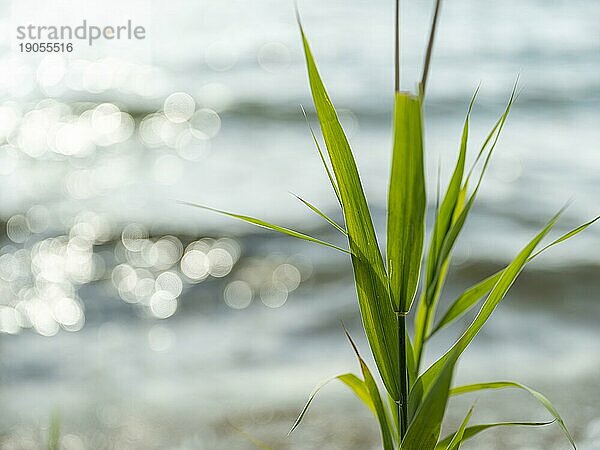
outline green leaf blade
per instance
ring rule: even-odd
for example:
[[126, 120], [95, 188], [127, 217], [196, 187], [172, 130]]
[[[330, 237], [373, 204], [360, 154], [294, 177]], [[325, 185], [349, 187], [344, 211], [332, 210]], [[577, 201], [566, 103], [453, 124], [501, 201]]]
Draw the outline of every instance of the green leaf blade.
[[[473, 437], [482, 432], [492, 428], [501, 427], [524, 426], [530, 426], [534, 427], [545, 426], [554, 423], [551, 421], [549, 422], [500, 422], [475, 425], [465, 428], [462, 440], [463, 442]], [[435, 450], [445, 450], [448, 444], [453, 440], [455, 433], [452, 433], [444, 438], [436, 445]]]
[[327, 385], [334, 380], [338, 380], [348, 387], [369, 409], [376, 417], [376, 411], [372, 401], [367, 387], [365, 382], [352, 373], [347, 373], [345, 374], [339, 375], [326, 380], [317, 385], [313, 390], [294, 423], [288, 433], [288, 436], [292, 434], [298, 427], [301, 423], [318, 393]]
[[473, 412], [473, 406], [467, 414], [463, 420], [457, 431], [454, 435], [451, 440], [447, 445], [446, 450], [458, 450], [462, 444], [465, 430], [469, 422]]
[[376, 382], [371, 372], [366, 363], [361, 356], [356, 345], [347, 330], [344, 329], [346, 335], [355, 353], [360, 365], [362, 374], [363, 374], [364, 384], [367, 388], [370, 399], [374, 407], [375, 415], [379, 422], [383, 446], [383, 450], [394, 450], [394, 444], [393, 437], [395, 434], [386, 408], [383, 402]]
[[318, 140], [311, 125], [305, 110], [302, 106], [300, 106], [308, 126], [322, 163], [324, 167], [329, 180], [333, 190], [339, 203], [342, 207], [341, 197], [340, 196], [338, 187], [335, 181], [325, 157]]
[[398, 356], [396, 319], [389, 293], [387, 275], [375, 233], [371, 217], [352, 151], [340, 123], [335, 109], [325, 89], [300, 22], [299, 23], [304, 49], [311, 91], [315, 107], [337, 184], [343, 209], [350, 247], [359, 304], [364, 327], [374, 358], [387, 390], [394, 399], [399, 398]]
[[[501, 276], [504, 269], [478, 283], [465, 291], [455, 300], [437, 324], [430, 334], [430, 336], [461, 317], [473, 308], [482, 297], [489, 293]], [[528, 262], [530, 262], [545, 251], [577, 235], [599, 220], [600, 216], [598, 216], [565, 233], [545, 246], [529, 257]]]
[[407, 93], [397, 92], [395, 97], [394, 118], [394, 140], [388, 201], [388, 234], [387, 251], [391, 293], [395, 310], [408, 313], [416, 292], [420, 270], [424, 233], [426, 200], [424, 174], [421, 99]]
[[188, 205], [225, 215], [248, 223], [293, 237], [314, 243], [326, 246], [348, 254], [350, 253], [349, 251], [333, 244], [321, 240], [297, 231], [270, 223], [263, 220], [248, 216], [229, 212], [202, 205], [191, 203], [183, 203]]
[[472, 392], [476, 392], [484, 390], [493, 390], [511, 388], [521, 389], [529, 393], [542, 406], [550, 413], [559, 425], [567, 439], [568, 439], [574, 449], [576, 449], [576, 445], [573, 438], [559, 412], [549, 400], [541, 393], [527, 386], [520, 383], [509, 381], [501, 381], [497, 382], [479, 383], [456, 387], [450, 390], [450, 396], [459, 395]]
[[427, 393], [423, 401], [418, 408], [402, 442], [401, 448], [405, 450], [433, 450], [438, 440], [447, 403], [453, 374], [454, 365], [451, 360], [442, 369], [432, 384], [431, 388]]
[[506, 268], [483, 304], [478, 314], [468, 328], [449, 350], [430, 367], [417, 381], [411, 391], [409, 402], [409, 408], [413, 412], [418, 408], [424, 395], [430, 388], [440, 372], [448, 362], [455, 364], [458, 358], [483, 327], [497, 306], [502, 300], [522, 270], [533, 251], [556, 223], [564, 209], [561, 209], [533, 239], [526, 245]]
[[332, 219], [314, 205], [301, 197], [293, 193], [291, 194], [295, 197], [307, 207], [322, 218], [342, 234], [347, 235], [346, 230], [339, 225]]
[[491, 291], [502, 275], [502, 271], [500, 271], [485, 279], [468, 289], [455, 300], [451, 306], [445, 313], [433, 330], [432, 330], [430, 335], [434, 334], [438, 331], [461, 317], [473, 308], [481, 298], [488, 294]]
[[484, 141], [475, 162], [481, 158], [489, 144], [489, 149], [474, 192], [467, 198], [468, 183], [473, 169], [471, 169], [461, 187], [460, 184], [464, 175], [464, 161], [466, 153], [469, 130], [470, 115], [477, 91], [471, 100], [463, 128], [459, 156], [455, 170], [444, 199], [437, 215], [428, 256], [425, 289], [419, 305], [418, 318], [415, 329], [415, 356], [419, 368], [423, 351], [423, 347], [433, 325], [439, 297], [444, 284], [453, 248], [473, 205], [490, 160], [515, 99], [516, 86], [512, 92], [506, 107], [504, 111]]

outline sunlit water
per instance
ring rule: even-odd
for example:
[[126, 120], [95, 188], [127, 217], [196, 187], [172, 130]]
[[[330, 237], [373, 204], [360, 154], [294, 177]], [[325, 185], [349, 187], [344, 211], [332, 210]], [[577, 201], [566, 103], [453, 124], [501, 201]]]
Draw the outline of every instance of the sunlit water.
[[[67, 448], [236, 448], [245, 442], [227, 423], [242, 427], [281, 448], [371, 448], [377, 437], [356, 403], [332, 387], [296, 439], [281, 440], [304, 397], [318, 381], [356, 367], [338, 326], [342, 319], [359, 335], [350, 268], [343, 254], [284, 239], [185, 204], [195, 202], [252, 215], [309, 232], [341, 245], [344, 241], [288, 193], [300, 194], [339, 220], [341, 216], [298, 105], [311, 107], [292, 3], [274, 1], [182, 2], [148, 6], [146, 2], [104, 2], [101, 7], [53, 7], [17, 1], [3, 5], [1, 28], [8, 37], [1, 48], [0, 103], [0, 213], [5, 229], [0, 245], [1, 421], [7, 448], [37, 448], [53, 409], [62, 412]], [[517, 75], [523, 90], [505, 129], [473, 215], [459, 244], [448, 299], [507, 260], [566, 200], [575, 199], [560, 225], [564, 231], [598, 212], [600, 89], [599, 83], [600, 5], [593, 1], [461, 1], [445, 4], [426, 105], [428, 191], [435, 192], [439, 165], [444, 185], [452, 167], [469, 98], [480, 81], [481, 88], [472, 123], [470, 159], [507, 100]], [[466, 358], [457, 377], [471, 381], [494, 378], [522, 379], [549, 392], [574, 428], [583, 449], [598, 447], [598, 333], [595, 327], [598, 230], [593, 229], [540, 259], [536, 271], [522, 282], [512, 300]], [[305, 2], [299, 5], [312, 46], [355, 152], [378, 229], [383, 231], [390, 152], [391, 2]], [[63, 55], [19, 54], [14, 27], [29, 23], [80, 23], [83, 18], [103, 25], [131, 19], [147, 27], [148, 39], [137, 42], [76, 43], [76, 52]], [[410, 90], [418, 76], [429, 16], [429, 1], [405, 7], [403, 87]], [[495, 396], [477, 402], [478, 421], [541, 418], [544, 413], [522, 396]], [[492, 435], [486, 448], [566, 448], [555, 426], [538, 434], [531, 430]], [[470, 404], [458, 403], [452, 419], [457, 421]], [[439, 352], [445, 347], [442, 339], [431, 344]]]

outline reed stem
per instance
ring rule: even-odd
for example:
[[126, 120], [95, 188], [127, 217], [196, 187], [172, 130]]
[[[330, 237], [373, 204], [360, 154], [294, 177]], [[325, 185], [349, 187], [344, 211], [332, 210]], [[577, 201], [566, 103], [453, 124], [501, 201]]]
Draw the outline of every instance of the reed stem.
[[422, 76], [421, 83], [421, 88], [423, 96], [425, 95], [426, 88], [429, 71], [430, 64], [433, 48], [438, 21], [441, 3], [441, 0], [436, 0], [430, 31], [427, 48], [425, 56]]
[[[401, 442], [405, 435], [408, 427], [408, 377], [406, 351], [406, 322], [405, 313], [399, 311], [397, 314], [398, 340], [398, 366], [399, 384], [400, 390], [397, 405], [397, 428], [399, 432]], [[395, 93], [400, 92], [400, 0], [395, 0], [395, 56], [394, 60], [395, 76]]]
[[401, 440], [405, 436], [408, 426], [408, 372], [406, 352], [406, 317], [405, 313], [397, 313], [398, 335], [398, 354], [399, 352], [398, 366], [400, 390], [398, 404], [398, 427]]

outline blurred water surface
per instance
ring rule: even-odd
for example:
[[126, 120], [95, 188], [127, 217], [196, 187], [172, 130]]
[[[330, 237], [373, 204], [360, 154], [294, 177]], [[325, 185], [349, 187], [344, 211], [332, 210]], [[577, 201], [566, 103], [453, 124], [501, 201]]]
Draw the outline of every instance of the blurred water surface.
[[[295, 242], [180, 203], [195, 202], [258, 216], [343, 244], [343, 240], [288, 194], [297, 193], [338, 219], [342, 219], [298, 105], [304, 105], [314, 121], [292, 3], [279, 1], [55, 2], [44, 4], [27, 0], [0, 4], [0, 63], [0, 220], [4, 228], [0, 243], [0, 443], [6, 449], [41, 448], [52, 411], [61, 411], [65, 449], [128, 448], [232, 449], [248, 446], [230, 425], [241, 427], [279, 448], [377, 448], [376, 429], [352, 398], [334, 386], [293, 439], [282, 438], [307, 393], [320, 380], [355, 367], [338, 324], [343, 319], [362, 343], [349, 264], [341, 253]], [[563, 231], [594, 216], [599, 211], [600, 3], [593, 1], [493, 1], [457, 0], [444, 5], [426, 104], [428, 190], [435, 193], [438, 166], [445, 184], [450, 173], [470, 95], [482, 83], [472, 122], [470, 160], [503, 108], [518, 75], [522, 92], [509, 120], [472, 217], [460, 241], [446, 297], [448, 302], [467, 285], [497, 270], [567, 200], [574, 199], [560, 226]], [[546, 390], [574, 429], [583, 449], [599, 448], [598, 331], [598, 229], [592, 229], [541, 258], [517, 286], [511, 300], [465, 358], [457, 376], [460, 380], [519, 379]], [[392, 1], [301, 1], [302, 17], [321, 71], [354, 148], [377, 228], [383, 231], [390, 152], [392, 65]], [[134, 22], [147, 28], [145, 41], [75, 42], [72, 54], [20, 54], [15, 29], [22, 25], [79, 25], [83, 21], [102, 26]], [[412, 89], [419, 75], [432, 2], [404, 2], [402, 87]], [[477, 421], [543, 418], [535, 403], [521, 396], [493, 396], [477, 403]], [[556, 426], [540, 432], [489, 433], [485, 448], [566, 448]], [[471, 403], [457, 402], [449, 420], [459, 421]], [[447, 346], [443, 337], [433, 341], [430, 359]], [[445, 339], [456, 338], [459, 328], [446, 331]]]

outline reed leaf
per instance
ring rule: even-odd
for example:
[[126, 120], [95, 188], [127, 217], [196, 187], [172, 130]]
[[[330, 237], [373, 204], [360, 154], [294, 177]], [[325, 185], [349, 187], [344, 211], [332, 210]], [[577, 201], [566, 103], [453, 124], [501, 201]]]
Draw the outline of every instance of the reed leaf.
[[450, 360], [440, 371], [418, 408], [402, 442], [401, 448], [407, 450], [433, 450], [438, 440], [449, 394], [453, 373], [454, 363]]
[[388, 230], [387, 253], [391, 295], [395, 310], [405, 313], [409, 310], [416, 292], [420, 270], [424, 234], [426, 199], [424, 177], [421, 98], [407, 93], [397, 92], [395, 96], [394, 121], [394, 139], [388, 200]]
[[[493, 428], [500, 427], [525, 426], [530, 426], [534, 427], [545, 426], [554, 422], [552, 421], [548, 422], [500, 422], [476, 425], [468, 427], [464, 430], [462, 441], [463, 442], [486, 430]], [[435, 450], [445, 450], [448, 444], [453, 440], [455, 433], [452, 433], [445, 437], [436, 445]]]
[[390, 298], [386, 272], [376, 237], [370, 213], [352, 152], [333, 105], [323, 84], [301, 24], [298, 19], [305, 54], [309, 81], [314, 104], [337, 184], [343, 209], [350, 247], [360, 310], [365, 331], [377, 366], [387, 390], [396, 401], [399, 397], [398, 356], [398, 334], [394, 312]]
[[441, 245], [450, 228], [452, 220], [455, 214], [459, 201], [465, 166], [469, 131], [470, 116], [479, 88], [478, 87], [470, 102], [463, 127], [459, 153], [452, 176], [450, 180], [443, 199], [436, 211], [436, 218], [432, 232], [427, 261], [427, 281], [433, 279], [434, 271], [437, 265]]
[[446, 450], [455, 450], [459, 449], [463, 441], [465, 430], [469, 422], [473, 412], [473, 406], [468, 412], [458, 429], [454, 434], [451, 440], [446, 447]]
[[[431, 332], [427, 338], [464, 315], [474, 307], [484, 295], [486, 295], [494, 286], [501, 276], [504, 268], [463, 292], [452, 304]], [[558, 238], [551, 242], [535, 253], [527, 260], [529, 262], [542, 253], [550, 248], [567, 240], [583, 231], [600, 219], [600, 215], [587, 222], [569, 231]]]
[[471, 384], [453, 388], [449, 391], [451, 396], [457, 395], [485, 390], [493, 390], [511, 388], [515, 388], [523, 390], [527, 392], [537, 400], [554, 418], [571, 444], [574, 449], [576, 449], [576, 445], [572, 436], [566, 426], [564, 421], [555, 407], [546, 397], [537, 391], [527, 386], [520, 383], [509, 381], [500, 381], [496, 382], [491, 382]]
[[297, 195], [292, 193], [293, 196], [295, 197], [306, 206], [326, 221], [337, 230], [343, 234], [347, 236], [347, 231], [337, 224], [334, 220], [330, 218], [318, 208], [309, 202]]
[[389, 416], [388, 411], [384, 404], [376, 382], [371, 372], [363, 358], [361, 356], [356, 345], [347, 331], [344, 329], [347, 337], [354, 351], [360, 365], [363, 379], [361, 379], [355, 375], [350, 373], [341, 375], [327, 380], [320, 384], [314, 389], [309, 398], [289, 432], [288, 435], [292, 433], [300, 424], [317, 394], [325, 385], [334, 380], [339, 380], [352, 390], [355, 394], [371, 411], [379, 422], [384, 450], [394, 450], [394, 428]]
[[326, 380], [322, 382], [314, 388], [309, 397], [288, 433], [288, 436], [292, 434], [294, 430], [298, 427], [304, 418], [317, 394], [327, 385], [334, 380], [338, 380], [348, 387], [371, 411], [376, 418], [378, 416], [371, 398], [370, 393], [364, 381], [352, 373], [346, 373]]
[[[442, 242], [438, 257], [436, 261], [436, 266], [433, 272], [432, 284], [437, 284], [438, 280], [442, 271], [442, 268], [450, 254], [469, 214], [472, 206], [475, 200], [490, 160], [496, 146], [513, 104], [515, 100], [516, 90], [516, 84], [512, 92], [505, 110], [501, 117], [495, 132], [490, 132], [484, 144], [484, 149], [490, 141], [493, 134], [494, 137], [486, 156], [483, 167], [473, 192], [466, 202], [464, 206], [456, 217], [444, 238]], [[467, 178], [464, 188], [466, 191], [468, 180]]]
[[[480, 174], [474, 190], [470, 197], [464, 202], [472, 170], [469, 173], [461, 189], [450, 225], [441, 242], [435, 244], [440, 246], [438, 256], [431, 262], [434, 268], [428, 270], [430, 274], [426, 282], [425, 300], [421, 302], [417, 311], [415, 325], [415, 338], [414, 342], [416, 366], [419, 370], [425, 340], [433, 325], [436, 307], [450, 259], [451, 252], [469, 214], [476, 197], [492, 155], [516, 97], [516, 84], [515, 84], [505, 110], [486, 138], [476, 159], [478, 161], [489, 144], [489, 148]], [[465, 123], [468, 137], [468, 119]]]
[[492, 290], [502, 275], [503, 269], [471, 287], [461, 294], [453, 303], [431, 332], [429, 336], [430, 337], [444, 327], [461, 317], [469, 311], [486, 295]]
[[300, 107], [304, 116], [308, 126], [314, 142], [318, 152], [319, 156], [326, 171], [328, 178], [333, 189], [339, 204], [343, 207], [342, 204], [339, 192], [339, 189], [335, 181], [320, 145], [318, 140], [311, 125], [305, 110], [300, 104]]
[[422, 348], [435, 313], [436, 304], [440, 294], [449, 263], [449, 256], [441, 266], [442, 273], [436, 276], [436, 269], [440, 266], [438, 262], [440, 255], [441, 245], [448, 233], [451, 226], [462, 210], [466, 193], [466, 183], [464, 190], [462, 187], [468, 141], [470, 116], [475, 99], [479, 89], [478, 87], [469, 105], [463, 128], [459, 153], [455, 167], [442, 202], [438, 207], [436, 201], [436, 215], [427, 258], [425, 288], [424, 293], [418, 304], [415, 325], [415, 335], [414, 342], [417, 359], [421, 358]]
[[375, 415], [379, 422], [383, 446], [383, 450], [394, 450], [394, 443], [393, 438], [394, 434], [393, 429], [388, 412], [384, 404], [376, 382], [371, 372], [366, 363], [361, 356], [356, 345], [347, 330], [345, 329], [345, 333], [355, 353], [360, 365], [363, 376], [365, 386], [366, 386], [375, 411]]
[[202, 205], [191, 203], [185, 203], [185, 204], [217, 213], [241, 220], [251, 224], [297, 238], [329, 247], [348, 254], [349, 251], [333, 244], [321, 240], [297, 231], [270, 223], [256, 218], [244, 215], [228, 212]]
[[545, 226], [519, 253], [507, 268], [506, 268], [483, 304], [478, 314], [468, 328], [449, 350], [430, 367], [424, 374], [419, 377], [412, 390], [409, 402], [409, 407], [412, 412], [416, 411], [423, 397], [431, 387], [441, 371], [449, 364], [453, 367], [458, 358], [483, 327], [497, 306], [501, 302], [512, 285], [523, 269], [529, 257], [540, 242], [554, 226], [565, 208], [562, 208]]

